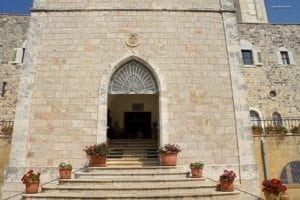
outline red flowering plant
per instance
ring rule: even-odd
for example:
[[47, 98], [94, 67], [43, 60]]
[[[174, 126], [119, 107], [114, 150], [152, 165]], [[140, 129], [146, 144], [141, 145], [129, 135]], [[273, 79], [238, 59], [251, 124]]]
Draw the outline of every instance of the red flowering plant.
[[171, 144], [166, 144], [157, 151], [160, 153], [178, 153], [182, 150], [181, 149], [179, 145]]
[[224, 173], [220, 176], [220, 180], [228, 182], [233, 181], [234, 181], [235, 177], [236, 179], [236, 174], [231, 170], [224, 170]]
[[40, 183], [40, 175], [42, 174], [38, 173], [34, 173], [34, 171], [33, 170], [29, 170], [26, 174], [24, 174], [21, 180], [23, 183], [24, 184], [29, 185], [33, 183]]
[[274, 179], [264, 180], [262, 183], [263, 187], [262, 191], [265, 192], [274, 193], [272, 194], [279, 195], [280, 193], [284, 193], [287, 189], [287, 187], [283, 184], [282, 183], [280, 180], [273, 178]]

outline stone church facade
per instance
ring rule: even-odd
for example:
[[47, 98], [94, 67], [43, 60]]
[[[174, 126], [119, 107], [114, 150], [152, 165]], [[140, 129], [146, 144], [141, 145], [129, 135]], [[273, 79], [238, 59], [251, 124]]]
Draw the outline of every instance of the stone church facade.
[[[86, 156], [82, 150], [88, 144], [108, 142], [107, 125], [110, 120], [115, 129], [126, 130], [126, 113], [142, 112], [147, 114], [138, 119], [147, 119], [150, 125], [149, 134], [142, 137], [155, 139], [160, 146], [167, 143], [176, 143], [183, 148], [177, 163], [181, 166], [196, 160], [204, 160], [206, 176], [216, 180], [225, 168], [236, 171], [241, 188], [253, 194], [259, 195], [259, 186], [257, 166], [254, 157], [253, 142], [249, 112], [249, 107], [267, 117], [273, 112], [279, 112], [284, 116], [290, 117], [299, 116], [299, 64], [299, 26], [280, 26], [268, 25], [263, 0], [259, 1], [255, 4], [248, 1], [216, 0], [189, 0], [176, 2], [167, 0], [155, 1], [151, 0], [141, 1], [130, 0], [108, 1], [77, 1], [35, 0], [32, 11], [27, 35], [23, 65], [20, 70], [19, 88], [10, 158], [2, 191], [4, 198], [24, 189], [19, 180], [26, 169], [33, 168], [42, 172], [44, 180], [49, 180], [56, 176], [57, 163], [68, 160], [76, 168], [82, 167], [86, 162]], [[276, 56], [282, 51], [293, 57], [292, 62], [281, 69]], [[244, 67], [242, 49], [252, 53], [253, 63]], [[272, 98], [268, 96], [275, 89], [277, 96]], [[120, 138], [137, 136], [120, 134]], [[278, 36], [282, 41], [272, 39]]]

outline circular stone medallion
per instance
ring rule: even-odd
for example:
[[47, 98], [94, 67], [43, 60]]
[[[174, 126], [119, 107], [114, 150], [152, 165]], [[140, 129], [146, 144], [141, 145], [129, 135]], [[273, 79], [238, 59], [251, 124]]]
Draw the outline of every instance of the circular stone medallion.
[[135, 47], [139, 45], [140, 41], [140, 37], [137, 35], [139, 34], [134, 33], [130, 34], [129, 36], [127, 36], [125, 41], [127, 45], [131, 47]]

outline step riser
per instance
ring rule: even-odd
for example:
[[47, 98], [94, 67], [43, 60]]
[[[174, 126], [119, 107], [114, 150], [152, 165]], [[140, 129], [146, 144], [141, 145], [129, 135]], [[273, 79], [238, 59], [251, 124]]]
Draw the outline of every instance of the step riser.
[[185, 173], [181, 174], [130, 174], [132, 175], [126, 174], [121, 174], [117, 175], [113, 174], [75, 174], [75, 178], [82, 179], [99, 179], [103, 178], [108, 179], [106, 178], [119, 179], [134, 179], [151, 178], [155, 179], [170, 178], [183, 178], [187, 177], [187, 174]]
[[154, 193], [157, 194], [173, 194], [174, 192], [181, 193], [195, 193], [195, 194], [207, 192], [211, 192], [215, 191], [215, 188], [181, 188], [171, 189], [173, 188], [163, 189], [159, 188], [155, 189], [145, 189], [141, 190], [133, 189], [115, 189], [111, 188], [113, 189], [96, 189], [90, 190], [80, 189], [43, 189], [43, 192], [52, 193], [87, 193], [91, 195], [100, 195], [98, 196], [104, 195], [117, 194], [117, 193], [121, 194], [134, 195], [150, 195]]
[[117, 197], [111, 197], [109, 198], [105, 197], [101, 197], [101, 196], [93, 198], [91, 197], [81, 196], [77, 198], [75, 197], [65, 197], [61, 198], [47, 197], [43, 198], [39, 197], [33, 198], [28, 198], [26, 199], [35, 200], [46, 200], [44, 199], [51, 200], [56, 200], [60, 199], [69, 200], [78, 200], [87, 199], [92, 200], [90, 199], [105, 200], [130, 200], [134, 199], [145, 200], [187, 200], [241, 200], [238, 195], [224, 196], [208, 196], [194, 195], [192, 196], [183, 196], [179, 197], [173, 196], [166, 197], [146, 198], [134, 196], [128, 198], [122, 197], [123, 198]]
[[105, 182], [93, 182], [95, 183], [89, 182], [60, 182], [61, 185], [66, 186], [79, 186], [86, 187], [91, 186], [94, 184], [98, 186], [98, 185], [107, 186], [124, 187], [128, 186], [128, 184], [133, 187], [137, 187], [141, 186], [141, 184], [146, 187], [150, 187], [154, 185], [166, 185], [171, 187], [172, 186], [187, 186], [185, 185], [193, 186], [197, 186], [206, 185], [202, 182], [204, 181], [181, 181], [173, 182], [169, 181], [165, 180], [167, 181], [146, 182], [141, 181], [139, 182], [113, 182], [109, 181]]
[[149, 168], [151, 167], [147, 168], [114, 168], [104, 167], [100, 168], [92, 167], [88, 169], [90, 173], [91, 172], [97, 173], [100, 174], [108, 174], [106, 173], [113, 174], [122, 174], [145, 173], [182, 173], [183, 171], [183, 169], [179, 167], [163, 167], [157, 168], [159, 167]]

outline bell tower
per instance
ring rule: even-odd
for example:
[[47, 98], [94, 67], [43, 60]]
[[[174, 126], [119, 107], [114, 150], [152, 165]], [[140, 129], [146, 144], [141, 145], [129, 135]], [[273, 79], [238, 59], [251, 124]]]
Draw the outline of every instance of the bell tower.
[[268, 23], [268, 20], [264, 0], [235, 0], [235, 6], [238, 11], [238, 22], [241, 23]]

